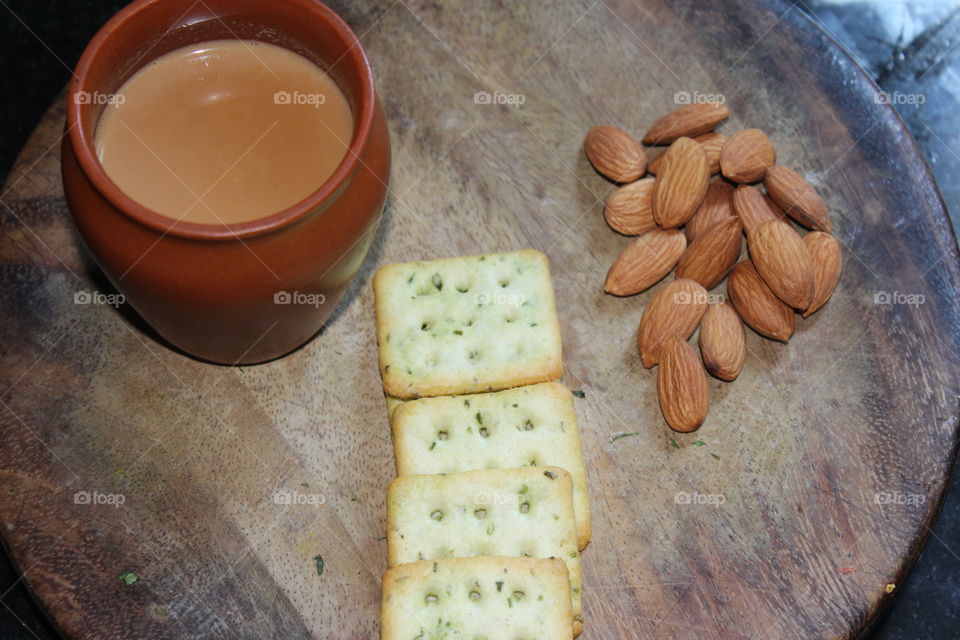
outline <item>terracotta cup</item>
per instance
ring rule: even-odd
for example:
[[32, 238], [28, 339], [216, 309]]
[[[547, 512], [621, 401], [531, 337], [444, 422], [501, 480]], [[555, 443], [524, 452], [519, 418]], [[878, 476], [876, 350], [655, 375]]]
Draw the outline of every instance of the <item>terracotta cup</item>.
[[[319, 332], [362, 262], [374, 237], [385, 200], [390, 166], [390, 144], [385, 118], [374, 88], [370, 66], [356, 36], [332, 10], [314, 0], [137, 0], [114, 16], [91, 41], [80, 60], [69, 88], [66, 128], [62, 152], [62, 170], [65, 193], [77, 227], [98, 265], [130, 305], [166, 340], [191, 355], [216, 363], [247, 364], [266, 361], [290, 352]], [[290, 48], [328, 70], [350, 101], [356, 127], [345, 159], [329, 179], [301, 203], [261, 219], [234, 225], [209, 225], [171, 220], [135, 203], [108, 178], [95, 153], [94, 132], [104, 105], [87, 97], [114, 93], [131, 75], [161, 55], [191, 43], [228, 38], [254, 39]]]

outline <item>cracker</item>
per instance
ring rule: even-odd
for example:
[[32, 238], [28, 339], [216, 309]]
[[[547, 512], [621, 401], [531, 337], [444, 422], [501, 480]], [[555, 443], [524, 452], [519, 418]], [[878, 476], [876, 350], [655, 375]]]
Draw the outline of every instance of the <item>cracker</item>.
[[572, 475], [574, 490], [574, 502], [579, 548], [583, 549], [591, 538], [591, 515], [586, 475], [572, 393], [560, 383], [550, 382], [492, 393], [453, 397], [427, 398], [406, 402], [395, 408], [391, 422], [397, 471], [398, 475], [448, 473], [478, 469], [509, 468], [536, 465], [561, 467]]
[[516, 252], [386, 265], [378, 270], [374, 279], [380, 369], [386, 394], [401, 399], [497, 390], [556, 379], [562, 375], [562, 354], [560, 333], [547, 256], [532, 249]]
[[385, 397], [388, 417], [392, 417], [394, 413], [398, 407], [408, 401], [403, 400], [387, 395]]
[[569, 474], [558, 467], [525, 467], [516, 469], [481, 470], [439, 475], [402, 476], [392, 482], [387, 491], [387, 528], [388, 566], [421, 560], [484, 555], [543, 558], [557, 557], [564, 561], [568, 569], [573, 612], [574, 630], [578, 634], [582, 618], [582, 578], [572, 499], [572, 482]]
[[498, 640], [514, 640], [521, 638], [544, 640], [570, 640], [572, 636], [569, 585], [565, 565], [558, 559], [513, 558], [488, 556], [416, 562], [393, 567], [384, 574], [382, 587], [381, 640], [401, 640], [447, 638]]

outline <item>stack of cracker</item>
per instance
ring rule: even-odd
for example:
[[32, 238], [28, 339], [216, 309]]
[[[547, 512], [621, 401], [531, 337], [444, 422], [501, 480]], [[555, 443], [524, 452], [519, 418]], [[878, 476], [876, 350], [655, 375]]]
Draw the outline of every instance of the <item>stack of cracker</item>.
[[398, 477], [388, 488], [387, 536], [389, 569], [383, 577], [381, 640], [441, 637], [570, 639], [582, 631], [582, 584], [580, 553], [591, 537], [590, 511], [585, 470], [571, 392], [558, 382], [563, 370], [560, 331], [547, 259], [541, 252], [528, 251], [387, 265], [374, 276], [380, 369], [387, 397]]

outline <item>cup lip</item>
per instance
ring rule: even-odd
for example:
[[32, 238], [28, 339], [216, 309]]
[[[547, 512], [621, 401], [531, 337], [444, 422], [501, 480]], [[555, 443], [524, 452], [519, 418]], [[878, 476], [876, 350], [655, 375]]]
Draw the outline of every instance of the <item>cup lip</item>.
[[359, 117], [355, 123], [353, 138], [344, 158], [331, 176], [306, 198], [282, 210], [264, 217], [240, 223], [220, 225], [180, 221], [160, 214], [140, 204], [127, 195], [110, 179], [97, 156], [94, 143], [94, 132], [84, 126], [81, 114], [85, 106], [76, 96], [82, 91], [93, 93], [87, 85], [89, 73], [105, 43], [122, 31], [127, 23], [149, 7], [168, 0], [136, 0], [115, 14], [103, 25], [88, 44], [78, 62], [68, 88], [66, 119], [69, 139], [81, 168], [96, 190], [124, 215], [163, 234], [195, 240], [222, 240], [241, 239], [268, 233], [292, 224], [304, 217], [337, 192], [362, 161], [362, 153], [371, 134], [376, 101], [371, 67], [359, 40], [351, 29], [334, 11], [318, 0], [307, 0], [302, 7], [305, 12], [312, 12], [310, 18], [324, 21], [347, 44], [347, 49], [340, 59], [348, 58], [361, 75], [361, 84]]

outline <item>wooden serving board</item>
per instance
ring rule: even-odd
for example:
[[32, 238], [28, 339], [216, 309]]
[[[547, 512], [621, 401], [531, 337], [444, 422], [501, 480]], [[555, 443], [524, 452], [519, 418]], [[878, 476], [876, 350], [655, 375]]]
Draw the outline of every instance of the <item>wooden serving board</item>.
[[[378, 630], [380, 575], [385, 568], [385, 488], [393, 476], [393, 458], [377, 368], [370, 277], [385, 262], [535, 247], [551, 258], [565, 347], [566, 384], [585, 393], [577, 402], [593, 501], [595, 538], [584, 554], [586, 638], [851, 638], [865, 629], [912, 565], [931, 529], [958, 444], [958, 250], [932, 177], [900, 121], [853, 62], [799, 11], [783, 3], [578, 0], [567, 2], [335, 2], [333, 3], [364, 40], [392, 128], [395, 166], [385, 219], [365, 266], [322, 335], [281, 361], [240, 369], [198, 363], [166, 347], [128, 307], [74, 303], [77, 292], [111, 293], [71, 226], [59, 179], [59, 142], [65, 113], [62, 98], [47, 112], [6, 183], [0, 252], [0, 517], [4, 541], [33, 591], [67, 636], [98, 638], [374, 638]], [[834, 300], [800, 326], [788, 346], [748, 333], [748, 361], [735, 384], [711, 380], [712, 407], [706, 425], [694, 435], [670, 434], [656, 406], [655, 373], [640, 366], [633, 333], [652, 292], [621, 300], [601, 293], [607, 267], [629, 241], [607, 229], [600, 212], [610, 185], [590, 168], [579, 147], [591, 124], [617, 124], [638, 134], [671, 107], [678, 92], [723, 95], [733, 114], [723, 131], [755, 126], [770, 132], [781, 161], [811, 176], [832, 211], [846, 263]], [[484, 104], [480, 92], [522, 96], [523, 104]], [[296, 504], [276, 504], [277, 493]]]

